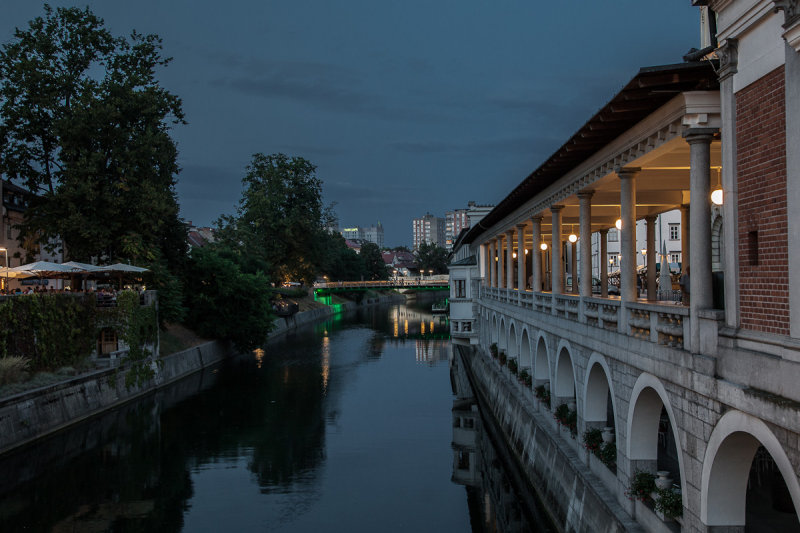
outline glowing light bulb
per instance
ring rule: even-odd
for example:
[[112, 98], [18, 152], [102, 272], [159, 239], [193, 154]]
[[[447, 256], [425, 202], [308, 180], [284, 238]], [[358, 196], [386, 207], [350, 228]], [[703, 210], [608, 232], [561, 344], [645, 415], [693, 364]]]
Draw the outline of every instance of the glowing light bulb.
[[622, 223], [621, 218], [619, 219], [617, 219], [615, 223], [615, 227], [619, 230], [621, 230], [622, 226]]
[[543, 251], [547, 250], [548, 246], [546, 243], [541, 243], [540, 245], [540, 249]]
[[568, 238], [569, 242], [574, 243], [578, 240], [578, 236], [575, 234], [573, 233], [568, 236]]
[[723, 192], [722, 188], [718, 188], [711, 193], [711, 201], [716, 205], [722, 205], [723, 203]]

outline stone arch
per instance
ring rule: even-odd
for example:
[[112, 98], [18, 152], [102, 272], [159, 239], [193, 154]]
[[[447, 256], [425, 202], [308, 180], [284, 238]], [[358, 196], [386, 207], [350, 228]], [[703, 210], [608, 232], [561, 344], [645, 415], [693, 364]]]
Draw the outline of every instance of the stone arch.
[[711, 234], [711, 250], [712, 272], [717, 272], [723, 270], [724, 266], [724, 249], [723, 232], [724, 228], [722, 215], [718, 214], [714, 219], [712, 223]]
[[541, 382], [550, 380], [550, 367], [548, 353], [549, 353], [545, 336], [540, 334], [538, 338], [534, 366], [534, 379]]
[[526, 327], [523, 327], [521, 336], [519, 360], [520, 368], [527, 368], [531, 374], [533, 371], [531, 346], [528, 331]]
[[675, 416], [666, 390], [658, 378], [648, 373], [642, 373], [638, 378], [632, 390], [628, 412], [626, 432], [627, 438], [627, 456], [630, 461], [652, 462], [655, 464], [658, 458], [659, 428], [661, 408], [665, 410], [671, 426], [676, 448], [679, 473], [682, 494], [686, 494], [686, 481], [683, 454], [680, 444], [679, 431]]
[[771, 456], [778, 468], [789, 491], [797, 516], [800, 517], [800, 485], [789, 458], [778, 440], [764, 422], [740, 411], [728, 411], [719, 421], [713, 430], [707, 446], [703, 465], [701, 487], [701, 505], [700, 512], [703, 523], [710, 526], [745, 526], [746, 494], [752, 461], [759, 446], [763, 446]]
[[497, 331], [497, 335], [498, 339], [497, 342], [499, 350], [507, 352], [507, 343], [508, 339], [506, 333], [506, 327], [505, 318], [501, 316], [499, 323], [499, 327]]
[[554, 379], [553, 395], [560, 398], [575, 398], [576, 394], [574, 364], [571, 353], [571, 349], [567, 341], [563, 340], [559, 344], [557, 355]]
[[509, 357], [518, 357], [519, 354], [517, 338], [516, 327], [513, 321], [510, 321], [507, 340], [507, 352]]
[[611, 421], [610, 426], [616, 428], [617, 412], [616, 396], [609, 366], [605, 358], [597, 352], [593, 352], [587, 363], [587, 371], [584, 382], [583, 396], [584, 422], [607, 422], [607, 405], [609, 394], [611, 399]]

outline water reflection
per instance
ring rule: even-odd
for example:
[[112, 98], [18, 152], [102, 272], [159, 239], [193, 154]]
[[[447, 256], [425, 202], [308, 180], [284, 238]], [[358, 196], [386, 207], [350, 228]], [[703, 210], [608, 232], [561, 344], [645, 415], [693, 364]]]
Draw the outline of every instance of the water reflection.
[[407, 306], [362, 310], [349, 317], [339, 316], [283, 338], [255, 352], [234, 358], [212, 371], [199, 374], [26, 449], [0, 458], [0, 531], [317, 531], [321, 530], [462, 531], [469, 527], [469, 515], [462, 491], [450, 483], [450, 393], [446, 387], [448, 340], [431, 337], [449, 331], [446, 322], [420, 307]]
[[452, 410], [452, 435], [453, 469], [452, 482], [464, 486], [466, 490], [473, 533], [484, 532], [516, 533], [527, 532], [548, 532], [556, 530], [540, 510], [531, 489], [520, 485], [520, 480], [515, 476], [509, 475], [510, 469], [515, 467], [509, 463], [506, 445], [498, 439], [491, 425], [484, 421], [467, 375], [458, 356], [451, 359], [451, 382], [454, 395]]

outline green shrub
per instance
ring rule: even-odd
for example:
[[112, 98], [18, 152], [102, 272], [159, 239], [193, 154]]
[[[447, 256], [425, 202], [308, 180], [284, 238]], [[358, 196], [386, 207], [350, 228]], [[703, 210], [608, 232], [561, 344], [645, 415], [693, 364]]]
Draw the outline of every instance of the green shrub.
[[602, 443], [600, 450], [596, 454], [601, 461], [608, 467], [613, 470], [615, 468], [617, 457], [617, 450], [616, 445], [613, 441], [608, 443]]
[[527, 369], [522, 369], [519, 374], [519, 379], [527, 388], [531, 388], [532, 384], [532, 378], [528, 372]]
[[574, 438], [577, 432], [577, 412], [569, 409], [568, 404], [562, 404], [557, 406], [554, 412], [554, 417], [560, 425], [567, 427], [569, 429], [572, 436]]
[[26, 376], [26, 372], [29, 365], [29, 361], [27, 358], [18, 356], [0, 357], [0, 385], [15, 383], [23, 380]]
[[511, 357], [508, 361], [508, 367], [511, 373], [515, 375], [518, 373], [518, 364], [516, 359]]
[[629, 499], [637, 499], [643, 502], [650, 498], [652, 493], [655, 491], [655, 475], [649, 472], [638, 470], [636, 470], [631, 480], [631, 484], [626, 493]]
[[496, 358], [498, 357], [498, 348], [496, 343], [492, 343], [490, 347], [490, 352], [493, 357]]
[[549, 409], [551, 405], [551, 394], [549, 390], [543, 385], [538, 385], [540, 386], [535, 387], [534, 391], [536, 398], [540, 399], [546, 406]]
[[500, 351], [499, 356], [498, 355], [500, 365], [503, 366], [505, 365], [507, 360], [507, 356], [505, 351]]
[[656, 489], [657, 497], [654, 504], [655, 510], [663, 514], [666, 518], [671, 519], [677, 517], [682, 516], [683, 507], [682, 500], [682, 495], [680, 490], [672, 488], [668, 488], [666, 489]]
[[583, 435], [583, 446], [594, 454], [599, 457], [599, 453], [602, 445], [603, 445], [602, 436], [602, 431], [598, 428], [592, 428], [585, 431]]

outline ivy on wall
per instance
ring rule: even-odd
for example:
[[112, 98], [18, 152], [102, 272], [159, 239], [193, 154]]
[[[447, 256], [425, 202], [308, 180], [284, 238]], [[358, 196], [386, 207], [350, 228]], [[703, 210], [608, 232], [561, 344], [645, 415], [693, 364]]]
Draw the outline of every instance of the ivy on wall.
[[129, 365], [126, 375], [126, 386], [140, 385], [154, 375], [152, 347], [156, 345], [158, 330], [156, 305], [140, 306], [140, 296], [134, 291], [123, 291], [117, 297], [117, 307], [97, 307], [94, 295], [49, 294], [11, 297], [0, 302], [0, 357], [14, 356], [28, 358], [30, 371], [52, 370], [65, 366], [73, 366], [85, 359], [93, 351], [99, 333], [102, 329], [111, 328], [117, 333], [119, 339], [130, 348], [125, 362]]

